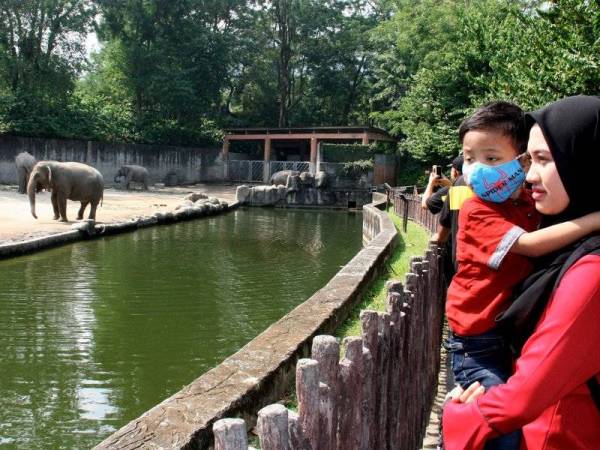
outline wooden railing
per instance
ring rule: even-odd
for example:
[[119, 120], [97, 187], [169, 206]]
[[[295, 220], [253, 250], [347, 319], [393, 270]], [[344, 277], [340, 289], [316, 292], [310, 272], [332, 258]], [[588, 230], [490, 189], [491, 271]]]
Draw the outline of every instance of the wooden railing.
[[421, 225], [432, 233], [436, 232], [438, 224], [438, 216], [434, 215], [427, 209], [423, 209], [421, 205], [421, 196], [412, 191], [405, 190], [401, 188], [393, 188], [391, 192], [391, 198], [394, 205], [395, 213], [404, 219], [404, 231], [406, 231], [406, 223], [409, 218]]
[[[293, 450], [420, 449], [436, 388], [442, 327], [444, 287], [438, 247], [432, 244], [424, 256], [413, 259], [404, 283], [394, 281], [387, 284], [386, 312], [361, 311], [361, 337], [350, 337], [343, 340], [344, 357], [339, 361], [340, 345], [333, 336], [316, 336], [312, 343], [312, 358], [299, 360], [296, 367], [296, 387], [298, 403], [298, 413], [291, 411], [278, 403], [259, 410], [257, 430], [262, 450]], [[215, 450], [248, 450], [246, 423], [241, 419], [223, 419], [214, 423]]]

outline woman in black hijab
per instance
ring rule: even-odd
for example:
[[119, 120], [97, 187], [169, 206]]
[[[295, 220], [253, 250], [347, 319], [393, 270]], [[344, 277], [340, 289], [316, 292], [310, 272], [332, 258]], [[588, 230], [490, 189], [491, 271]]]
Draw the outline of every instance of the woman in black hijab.
[[[485, 394], [475, 385], [466, 390], [461, 397], [446, 405], [443, 418], [445, 448], [449, 450], [482, 449], [486, 440], [523, 428], [522, 449], [550, 449], [579, 450], [600, 449], [600, 282], [600, 236], [589, 236], [576, 244], [548, 256], [538, 263], [538, 269], [525, 282], [521, 291], [509, 309], [497, 321], [508, 333], [519, 356], [513, 376], [504, 384], [491, 389]], [[544, 215], [543, 226], [572, 219], [600, 209], [600, 97], [576, 96], [558, 101], [528, 115], [528, 119], [532, 125], [528, 147], [533, 162], [526, 179], [532, 186], [536, 208]]]

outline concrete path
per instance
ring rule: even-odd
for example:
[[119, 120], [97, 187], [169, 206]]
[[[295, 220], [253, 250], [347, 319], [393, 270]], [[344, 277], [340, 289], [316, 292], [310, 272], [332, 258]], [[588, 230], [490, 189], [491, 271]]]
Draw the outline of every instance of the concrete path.
[[[41, 192], [36, 195], [36, 206], [37, 220], [32, 217], [27, 195], [17, 193], [17, 186], [0, 185], [0, 244], [31, 239], [71, 230], [71, 225], [76, 222], [76, 216], [81, 203], [71, 201], [67, 201], [67, 216], [71, 223], [64, 223], [53, 220], [53, 212], [49, 192]], [[127, 191], [110, 188], [106, 189], [104, 193], [103, 206], [98, 207], [96, 217], [97, 223], [109, 223], [121, 221], [144, 215], [149, 215], [160, 210], [172, 210], [181, 203], [187, 194], [193, 192], [202, 192], [230, 203], [235, 200], [236, 185], [219, 185], [198, 184], [190, 186], [158, 189], [152, 188], [148, 191]], [[88, 205], [84, 219], [90, 213]]]

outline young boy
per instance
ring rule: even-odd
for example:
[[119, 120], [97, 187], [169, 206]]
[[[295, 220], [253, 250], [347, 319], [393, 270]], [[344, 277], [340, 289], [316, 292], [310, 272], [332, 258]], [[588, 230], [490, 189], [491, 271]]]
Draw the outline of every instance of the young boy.
[[[464, 388], [477, 381], [486, 389], [505, 382], [512, 372], [512, 355], [502, 336], [495, 328], [495, 317], [505, 309], [515, 286], [529, 274], [531, 267], [528, 257], [540, 256], [561, 248], [600, 228], [600, 215], [595, 213], [578, 219], [538, 230], [539, 218], [529, 193], [522, 188], [526, 176], [521, 162], [528, 141], [523, 111], [516, 105], [506, 102], [494, 102], [483, 106], [461, 124], [459, 134], [464, 156], [463, 174], [476, 195], [465, 202], [460, 210], [457, 240], [457, 271], [448, 289], [446, 307], [446, 312], [451, 331], [447, 346], [452, 354], [452, 368], [456, 381]], [[519, 449], [519, 432], [490, 441], [486, 449]]]

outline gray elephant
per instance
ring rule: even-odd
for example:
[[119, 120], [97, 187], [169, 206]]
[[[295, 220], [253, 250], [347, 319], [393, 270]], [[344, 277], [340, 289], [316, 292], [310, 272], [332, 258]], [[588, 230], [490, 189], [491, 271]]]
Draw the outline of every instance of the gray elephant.
[[78, 214], [77, 219], [82, 219], [86, 206], [91, 203], [89, 219], [95, 220], [97, 206], [102, 201], [104, 184], [103, 178], [99, 171], [92, 167], [82, 163], [72, 162], [40, 161], [33, 168], [27, 187], [32, 216], [37, 219], [35, 211], [35, 192], [42, 188], [52, 191], [51, 198], [54, 214], [54, 219], [67, 223], [67, 199], [82, 202]]
[[273, 174], [270, 179], [270, 184], [273, 185], [287, 185], [288, 179], [291, 176], [296, 176], [300, 174], [298, 171], [288, 170], [284, 170], [273, 173]]
[[29, 176], [33, 167], [36, 163], [36, 159], [30, 153], [26, 152], [20, 152], [15, 158], [15, 163], [17, 172], [18, 186], [18, 192], [25, 195]]
[[123, 165], [119, 170], [113, 181], [117, 182], [117, 178], [121, 177], [125, 178], [124, 184], [126, 189], [130, 189], [130, 183], [135, 182], [142, 183], [144, 190], [148, 190], [148, 181], [149, 175], [147, 169], [141, 166], [137, 165]]

